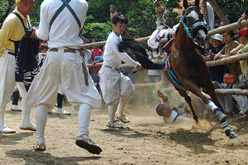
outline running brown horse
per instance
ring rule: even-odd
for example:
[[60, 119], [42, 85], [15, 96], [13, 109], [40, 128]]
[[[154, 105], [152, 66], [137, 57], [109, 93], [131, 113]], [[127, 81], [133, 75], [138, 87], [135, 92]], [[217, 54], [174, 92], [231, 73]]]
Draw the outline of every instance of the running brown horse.
[[199, 0], [195, 0], [195, 6], [189, 6], [186, 0], [184, 0], [183, 4], [185, 9], [181, 17], [181, 21], [179, 26], [172, 46], [171, 53], [166, 63], [166, 68], [164, 64], [155, 64], [149, 60], [145, 50], [142, 45], [129, 38], [123, 38], [123, 41], [119, 45], [119, 51], [123, 52], [127, 52], [131, 57], [135, 59], [141, 64], [143, 68], [148, 69], [165, 69], [164, 73], [168, 79], [174, 86], [182, 97], [184, 97], [186, 101], [189, 105], [191, 109], [193, 115], [193, 119], [198, 123], [198, 117], [193, 108], [191, 102], [191, 98], [188, 96], [187, 91], [191, 92], [202, 99], [204, 103], [210, 106], [211, 109], [224, 129], [227, 136], [231, 139], [238, 137], [230, 128], [226, 120], [227, 116], [222, 112], [222, 108], [217, 99], [215, 92], [208, 70], [206, 63], [202, 56], [204, 52], [204, 47], [205, 41], [207, 37], [207, 29], [205, 21], [199, 7]]
[[183, 0], [183, 5], [185, 10], [182, 14], [180, 23], [172, 46], [171, 53], [167, 62], [167, 66], [165, 72], [165, 74], [168, 79], [173, 85], [182, 97], [184, 97], [186, 101], [189, 105], [191, 109], [193, 115], [193, 119], [198, 123], [198, 117], [194, 110], [192, 106], [190, 97], [188, 96], [187, 91], [191, 92], [202, 99], [204, 103], [208, 104], [213, 112], [217, 117], [218, 121], [221, 122], [222, 126], [225, 130], [226, 135], [230, 138], [238, 137], [230, 128], [226, 120], [227, 116], [222, 112], [220, 103], [218, 101], [215, 92], [214, 87], [211, 80], [206, 63], [202, 56], [204, 52], [204, 47], [205, 41], [207, 37], [207, 29], [204, 17], [199, 7], [199, 0], [195, 0], [195, 5], [189, 7], [187, 0]]

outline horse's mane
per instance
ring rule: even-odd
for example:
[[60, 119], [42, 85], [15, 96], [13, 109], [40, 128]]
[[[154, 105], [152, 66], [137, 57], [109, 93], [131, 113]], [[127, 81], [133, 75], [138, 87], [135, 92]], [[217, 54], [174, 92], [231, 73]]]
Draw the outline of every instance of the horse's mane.
[[[178, 2], [179, 8], [175, 8], [174, 7], [173, 12], [177, 13], [179, 18], [180, 18], [182, 13], [184, 10], [183, 4], [183, 0], [179, 1], [181, 2]], [[194, 4], [194, 0], [188, 0], [188, 2], [191, 6], [192, 5]], [[202, 0], [200, 0], [200, 5], [199, 5], [201, 9], [202, 7]]]

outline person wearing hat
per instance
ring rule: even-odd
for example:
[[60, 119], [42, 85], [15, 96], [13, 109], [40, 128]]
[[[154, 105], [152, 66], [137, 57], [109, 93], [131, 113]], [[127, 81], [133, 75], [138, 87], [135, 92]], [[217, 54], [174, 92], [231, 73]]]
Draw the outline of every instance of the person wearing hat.
[[[8, 16], [3, 23], [2, 27], [0, 31], [0, 89], [0, 133], [15, 133], [16, 131], [10, 128], [5, 124], [4, 119], [4, 114], [6, 109], [6, 105], [10, 100], [11, 96], [16, 84], [15, 79], [15, 66], [16, 64], [15, 55], [17, 51], [15, 48], [15, 46], [17, 47], [20, 41], [24, 35], [29, 23], [29, 19], [28, 15], [31, 13], [34, 8], [34, 0], [16, 0], [17, 6], [12, 13], [8, 15]], [[24, 117], [25, 115], [28, 120], [19, 127], [23, 129], [35, 130], [35, 127], [30, 120], [30, 113], [24, 114], [27, 111], [23, 110]]]
[[185, 107], [185, 105], [183, 102], [180, 106], [176, 107], [170, 108], [168, 98], [165, 94], [161, 93], [158, 89], [157, 93], [158, 97], [160, 97], [162, 101], [162, 103], [158, 104], [156, 108], [156, 112], [158, 115], [163, 117], [165, 122], [168, 123], [173, 123], [186, 122], [190, 122], [190, 118], [187, 117], [187, 112], [189, 115], [190, 111]]
[[[225, 65], [222, 65], [218, 66], [210, 67], [209, 70], [210, 76], [212, 81], [214, 81], [215, 88], [222, 88], [223, 78], [223, 77], [227, 70], [227, 66]], [[210, 37], [210, 41], [211, 45], [208, 51], [212, 60], [218, 52], [220, 52], [224, 46], [223, 38], [221, 34], [216, 34]], [[233, 100], [231, 96], [229, 95], [224, 95], [216, 94], [217, 97], [226, 114], [231, 114], [233, 111]]]
[[[221, 34], [216, 34], [210, 37], [210, 42], [211, 44], [209, 49], [208, 50], [208, 51], [210, 55], [210, 59], [213, 59], [215, 55], [216, 54], [222, 49], [224, 45], [223, 42], [223, 38]], [[226, 69], [226, 67], [225, 65], [221, 65], [221, 66], [210, 67], [209, 69], [210, 75], [212, 81], [218, 81], [216, 82], [222, 83], [223, 81], [223, 77], [225, 73]]]

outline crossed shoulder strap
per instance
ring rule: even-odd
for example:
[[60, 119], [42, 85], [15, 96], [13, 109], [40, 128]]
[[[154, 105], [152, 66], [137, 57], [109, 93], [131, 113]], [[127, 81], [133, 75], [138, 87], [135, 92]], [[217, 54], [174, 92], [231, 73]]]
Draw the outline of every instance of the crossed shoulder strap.
[[78, 25], [80, 30], [81, 30], [81, 23], [78, 17], [75, 12], [71, 7], [69, 4], [69, 2], [72, 0], [61, 0], [63, 3], [56, 12], [52, 18], [49, 24], [49, 29], [50, 29], [55, 20], [65, 7], [69, 8], [68, 9], [71, 13], [75, 19]]

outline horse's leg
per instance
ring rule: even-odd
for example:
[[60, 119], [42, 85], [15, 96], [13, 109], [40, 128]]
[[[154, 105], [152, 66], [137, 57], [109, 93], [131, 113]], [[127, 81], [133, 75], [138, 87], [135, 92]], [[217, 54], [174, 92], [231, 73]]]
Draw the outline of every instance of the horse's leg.
[[207, 83], [206, 87], [203, 88], [203, 92], [207, 93], [211, 98], [211, 99], [217, 106], [223, 110], [224, 110], [220, 103], [219, 102], [217, 98], [213, 84], [210, 79]]
[[[210, 95], [211, 98], [216, 105], [218, 105], [218, 107], [216, 108], [220, 107], [222, 108], [216, 96], [215, 90], [213, 85], [210, 79], [207, 83], [207, 85], [204, 89], [204, 93], [205, 92]], [[227, 121], [226, 122], [226, 117], [222, 119], [220, 119], [218, 120], [222, 123], [221, 124], [225, 131], [226, 135], [230, 138], [236, 138], [237, 136], [231, 129]], [[210, 108], [212, 108], [211, 106]], [[218, 118], [218, 115], [217, 116]]]
[[[227, 116], [223, 113], [221, 112], [220, 107], [219, 109], [211, 99], [211, 97], [207, 94], [201, 91], [200, 89], [195, 83], [188, 80], [185, 80], [182, 82], [186, 88], [194, 94], [202, 99], [203, 101], [204, 102], [210, 107], [212, 111], [217, 117], [220, 122], [224, 121], [225, 120]], [[214, 98], [218, 99], [216, 97], [216, 96]], [[209, 86], [210, 88], [212, 87], [210, 86]]]
[[191, 110], [193, 117], [193, 118], [198, 125], [199, 121], [198, 118], [197, 114], [196, 114], [194, 109], [193, 108], [192, 104], [191, 103], [191, 99], [186, 92], [186, 91], [181, 90], [176, 88], [179, 93], [182, 97], [184, 97], [185, 100], [188, 104]]

